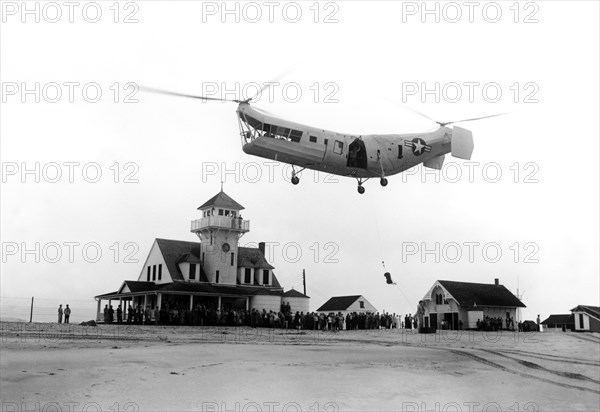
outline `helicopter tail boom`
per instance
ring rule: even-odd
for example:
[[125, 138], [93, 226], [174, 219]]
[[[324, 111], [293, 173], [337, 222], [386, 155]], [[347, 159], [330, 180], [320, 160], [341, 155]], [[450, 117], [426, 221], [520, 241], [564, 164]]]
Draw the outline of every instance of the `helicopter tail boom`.
[[453, 127], [451, 142], [451, 153], [453, 157], [456, 157], [461, 159], [470, 160], [474, 147], [472, 132], [466, 129], [456, 126]]

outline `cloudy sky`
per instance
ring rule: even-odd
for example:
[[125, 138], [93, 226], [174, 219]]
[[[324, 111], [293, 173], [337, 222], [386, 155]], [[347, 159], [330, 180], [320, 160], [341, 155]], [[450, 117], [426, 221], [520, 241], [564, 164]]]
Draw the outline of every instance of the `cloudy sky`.
[[[599, 147], [598, 112], [599, 35], [597, 2], [481, 2], [471, 7], [461, 3], [431, 2], [427, 11], [420, 2], [253, 2], [247, 3], [138, 1], [134, 2], [77, 2], [72, 8], [61, 3], [32, 2], [29, 14], [18, 2], [3, 2], [0, 34], [2, 98], [0, 129], [2, 173], [1, 212], [2, 260], [1, 295], [5, 302], [34, 297], [51, 302], [74, 300], [81, 311], [96, 308], [92, 296], [117, 289], [124, 279], [136, 279], [155, 237], [195, 241], [189, 222], [199, 217], [198, 206], [218, 192], [223, 179], [225, 192], [246, 207], [243, 216], [251, 221], [251, 231], [241, 239], [241, 245], [264, 241], [283, 287], [302, 289], [301, 274], [305, 268], [312, 310], [334, 295], [362, 294], [381, 311], [410, 313], [436, 279], [491, 283], [497, 278], [511, 291], [524, 293], [524, 318], [567, 312], [578, 304], [599, 305]], [[356, 180], [305, 171], [298, 186], [289, 183], [289, 167], [242, 153], [235, 104], [202, 101], [136, 92], [129, 83], [217, 97], [240, 98], [275, 78], [280, 82], [256, 100], [255, 106], [297, 122], [346, 133], [383, 134], [433, 130], [436, 124], [404, 108], [408, 106], [442, 122], [506, 112], [506, 116], [459, 125], [474, 131], [475, 149], [471, 163], [449, 157], [441, 173], [419, 168], [391, 178], [384, 189], [376, 179], [366, 183], [364, 196], [356, 192]], [[382, 260], [398, 285], [386, 286]]]

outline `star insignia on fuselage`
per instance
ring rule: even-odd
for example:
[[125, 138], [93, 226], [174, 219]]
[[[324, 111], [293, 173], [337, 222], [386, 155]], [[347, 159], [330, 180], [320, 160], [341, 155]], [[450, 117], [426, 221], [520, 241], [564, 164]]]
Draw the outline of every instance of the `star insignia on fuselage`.
[[431, 151], [432, 147], [429, 145], [427, 145], [425, 141], [421, 138], [415, 138], [411, 140], [413, 141], [404, 140], [404, 145], [411, 148], [413, 153], [415, 156], [419, 156], [425, 152], [427, 153]]

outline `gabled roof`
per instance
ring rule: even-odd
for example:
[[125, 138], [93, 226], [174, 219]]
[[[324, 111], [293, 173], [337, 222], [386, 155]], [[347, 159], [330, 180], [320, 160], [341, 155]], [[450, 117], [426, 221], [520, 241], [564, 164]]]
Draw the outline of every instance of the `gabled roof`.
[[555, 315], [550, 315], [547, 319], [540, 323], [547, 325], [564, 324], [573, 324], [575, 323], [574, 316], [573, 314], [553, 314]]
[[124, 286], [127, 286], [132, 293], [144, 291], [156, 290], [158, 285], [155, 284], [155, 282], [143, 281], [136, 281], [126, 280], [121, 287], [118, 292], [122, 292]]
[[219, 193], [210, 199], [198, 208], [198, 210], [214, 207], [219, 207], [231, 209], [239, 211], [244, 209], [244, 207], [238, 203], [225, 193], [221, 190]]
[[585, 305], [579, 305], [573, 309], [571, 309], [571, 312], [584, 312], [598, 319], [600, 319], [600, 307], [591, 306]]
[[318, 307], [317, 311], [345, 311], [355, 302], [362, 296], [360, 295], [353, 295], [349, 296], [340, 296], [331, 298], [319, 308]]
[[283, 294], [283, 297], [294, 298], [308, 298], [310, 297], [300, 292], [293, 289], [291, 289]]
[[238, 257], [237, 261], [238, 267], [258, 268], [263, 269], [274, 269], [274, 267], [268, 263], [265, 257], [262, 252], [259, 248], [254, 248], [238, 247]]
[[178, 261], [177, 263], [189, 263], [200, 264], [202, 263], [199, 257], [191, 253], [185, 253], [187, 254], [182, 255]]
[[513, 307], [526, 307], [521, 301], [502, 285], [461, 282], [442, 280], [437, 281], [461, 306], [490, 306]]
[[179, 240], [158, 239], [157, 237], [156, 241], [162, 254], [170, 274], [173, 281], [183, 281], [185, 280], [179, 268], [178, 263], [181, 257], [186, 254], [191, 254], [195, 256], [199, 259], [200, 251], [200, 242], [177, 241]]

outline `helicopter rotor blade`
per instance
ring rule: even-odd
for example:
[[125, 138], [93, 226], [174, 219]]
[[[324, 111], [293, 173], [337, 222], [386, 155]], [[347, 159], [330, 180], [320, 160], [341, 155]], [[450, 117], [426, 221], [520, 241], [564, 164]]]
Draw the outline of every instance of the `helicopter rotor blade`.
[[409, 106], [404, 105], [400, 105], [406, 110], [412, 112], [425, 118], [436, 123], [438, 123], [438, 121], [415, 109]]
[[242, 102], [239, 100], [235, 100], [219, 98], [205, 96], [195, 95], [188, 94], [170, 91], [162, 89], [150, 88], [152, 87], [139, 86], [139, 90], [142, 91], [179, 97], [190, 98], [203, 100], [218, 101], [224, 101], [238, 103]]
[[503, 113], [502, 113], [485, 116], [474, 118], [459, 120], [448, 122], [435, 122], [437, 123], [441, 126], [443, 127], [454, 123], [465, 122], [478, 120], [495, 117], [505, 115], [509, 113], [507, 112]]
[[258, 96], [262, 94], [265, 90], [267, 90], [274, 85], [278, 84], [280, 80], [281, 80], [289, 75], [293, 70], [294, 69], [289, 69], [282, 72], [273, 80], [269, 82], [266, 82], [263, 87], [259, 90], [251, 97], [246, 99], [245, 101], [249, 102], [253, 100]]

